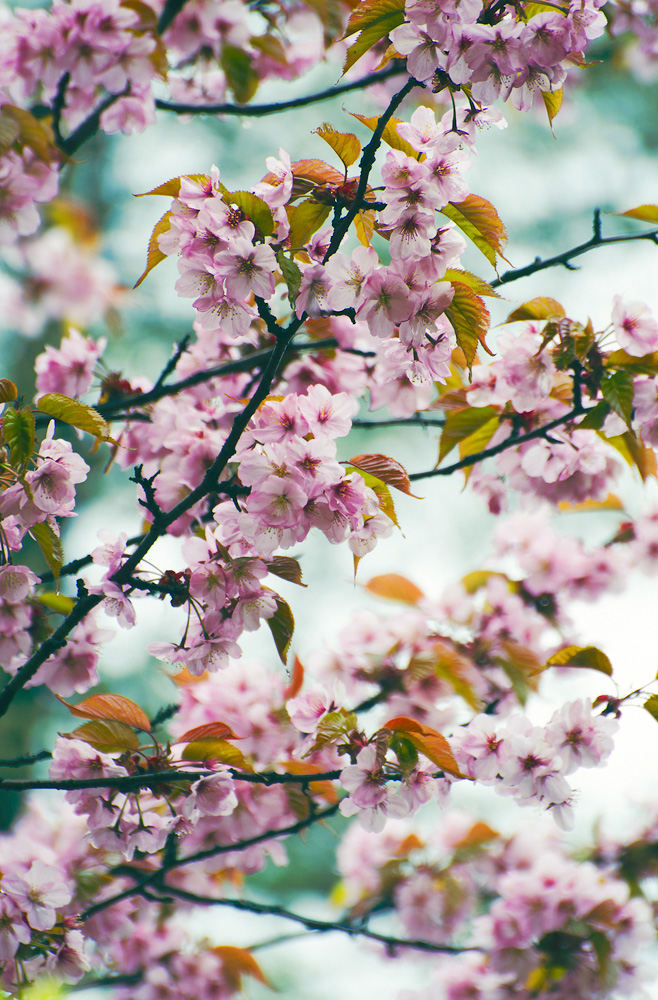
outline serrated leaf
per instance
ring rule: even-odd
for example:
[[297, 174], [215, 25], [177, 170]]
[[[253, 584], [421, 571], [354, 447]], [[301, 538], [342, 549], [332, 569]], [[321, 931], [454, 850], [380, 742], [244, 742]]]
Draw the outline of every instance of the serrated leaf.
[[292, 260], [286, 256], [283, 250], [276, 251], [276, 259], [288, 289], [288, 298], [291, 306], [293, 308], [301, 285], [302, 275], [298, 265]]
[[292, 557], [282, 556], [276, 556], [266, 562], [269, 572], [274, 575], [289, 582], [305, 587], [306, 585], [302, 583], [302, 572], [298, 561]]
[[558, 666], [590, 668], [603, 673], [608, 676], [612, 676], [612, 666], [608, 656], [596, 647], [592, 646], [581, 647], [572, 645], [560, 650], [547, 659], [545, 667]]
[[9, 406], [5, 411], [2, 418], [2, 428], [4, 440], [10, 450], [12, 464], [19, 469], [23, 469], [32, 456], [35, 449], [35, 425], [34, 414], [28, 405], [18, 409]]
[[289, 682], [284, 690], [283, 695], [285, 701], [296, 697], [303, 685], [304, 679], [304, 669], [303, 665], [297, 656], [295, 656]]
[[638, 374], [642, 374], [654, 376], [658, 374], [658, 352], [654, 352], [640, 357], [633, 356], [622, 350], [613, 351], [605, 360], [606, 368], [618, 368]]
[[45, 120], [36, 119], [28, 110], [12, 105], [4, 104], [0, 113], [3, 119], [13, 120], [17, 124], [19, 131], [18, 138], [22, 145], [29, 147], [37, 158], [46, 164], [54, 160], [60, 159], [61, 155], [56, 145], [55, 138], [52, 130]]
[[36, 595], [36, 600], [43, 606], [62, 615], [67, 616], [75, 608], [76, 601], [70, 597], [65, 595], [52, 592], [47, 592]]
[[566, 316], [564, 308], [558, 301], [550, 297], [540, 296], [526, 302], [512, 311], [504, 322], [508, 323], [526, 320], [538, 320], [556, 318], [562, 318]]
[[602, 395], [613, 411], [619, 415], [630, 429], [632, 419], [634, 388], [632, 375], [628, 372], [618, 371], [602, 379], [600, 387]]
[[506, 230], [493, 205], [483, 197], [470, 193], [464, 201], [447, 204], [439, 211], [450, 219], [479, 249], [495, 269], [498, 256], [503, 257], [502, 249], [506, 241]]
[[392, 573], [375, 576], [365, 584], [365, 589], [378, 596], [416, 606], [425, 595], [413, 582], [401, 575]]
[[613, 214], [624, 217], [628, 217], [656, 224], [658, 224], [658, 205], [648, 204], [644, 204], [623, 212], [613, 213]]
[[271, 210], [263, 199], [248, 191], [237, 191], [235, 192], [227, 192], [224, 196], [225, 203], [235, 205], [242, 210], [264, 236], [270, 236], [274, 230], [274, 222]]
[[330, 123], [325, 123], [313, 131], [318, 135], [330, 146], [343, 163], [346, 169], [356, 162], [360, 155], [361, 151], [361, 145], [357, 136], [351, 133], [339, 133]]
[[29, 533], [37, 543], [46, 562], [56, 581], [59, 582], [59, 574], [63, 564], [64, 558], [60, 537], [50, 523], [43, 521], [29, 527]]
[[357, 237], [362, 246], [370, 247], [376, 219], [376, 212], [372, 210], [362, 210], [357, 213], [353, 222]]
[[241, 750], [224, 740], [211, 737], [207, 737], [192, 741], [185, 746], [181, 753], [181, 757], [185, 760], [202, 762], [209, 761], [217, 761], [226, 765], [251, 772], [253, 768], [248, 764]]
[[489, 328], [490, 315], [481, 298], [467, 285], [460, 281], [452, 281], [453, 295], [452, 302], [445, 311], [445, 315], [454, 329], [458, 345], [462, 349], [469, 369], [471, 369], [479, 343], [488, 353], [492, 353], [486, 345], [486, 334]]
[[[211, 182], [211, 176], [206, 174], [189, 174], [172, 178], [165, 182], [146, 192], [136, 194], [135, 197], [142, 197], [154, 195], [168, 196], [174, 198], [179, 197], [182, 177], [186, 177], [191, 180], [197, 182], [201, 185], [210, 188]], [[222, 190], [221, 184], [219, 189]]]
[[83, 718], [92, 718], [122, 722], [129, 726], [147, 732], [151, 732], [151, 726], [148, 718], [142, 708], [134, 702], [124, 696], [113, 694], [96, 694], [74, 705], [68, 703], [57, 695], [58, 699], [75, 716]]
[[578, 429], [590, 429], [598, 431], [602, 428], [606, 420], [610, 413], [610, 405], [606, 402], [602, 400], [588, 410], [585, 416], [578, 425]]
[[276, 601], [277, 609], [273, 616], [265, 620], [272, 634], [278, 654], [285, 666], [294, 630], [294, 618], [290, 607], [286, 601], [278, 595], [274, 595]]
[[[399, 526], [393, 500], [388, 486], [381, 480], [367, 472], [348, 465], [345, 470], [346, 474], [350, 474], [354, 473], [360, 476], [368, 488], [372, 489], [378, 498], [380, 510], [398, 527]], [[354, 563], [355, 579], [359, 562], [361, 557], [354, 555]]]
[[[460, 459], [463, 459], [471, 455], [475, 455], [485, 449], [500, 426], [500, 418], [496, 416], [479, 427], [469, 436], [460, 441], [459, 446], [459, 451]], [[474, 466], [470, 466], [463, 470], [466, 480], [470, 477]]]
[[401, 716], [392, 719], [385, 723], [383, 728], [395, 733], [402, 733], [412, 742], [414, 746], [440, 768], [457, 777], [464, 777], [459, 768], [447, 740], [441, 734], [409, 717]]
[[366, 472], [388, 485], [410, 496], [417, 498], [411, 491], [409, 477], [404, 467], [398, 461], [381, 454], [365, 454], [353, 457], [349, 460], [349, 464], [358, 470]]
[[335, 711], [327, 713], [321, 720], [316, 731], [316, 738], [313, 746], [305, 756], [316, 750], [334, 742], [342, 736], [346, 736], [358, 727], [358, 718], [356, 714], [341, 708]]
[[93, 408], [79, 401], [58, 393], [50, 393], [40, 397], [37, 403], [37, 410], [48, 415], [104, 440], [111, 440], [110, 427], [103, 417]]
[[359, 31], [359, 36], [347, 51], [343, 72], [347, 72], [363, 55], [384, 38], [396, 27], [404, 23], [404, 10], [405, 0], [363, 0], [352, 13], [349, 19], [344, 37], [345, 39]]
[[443, 280], [451, 281], [459, 281], [471, 288], [477, 295], [502, 298], [489, 283], [477, 275], [465, 270], [453, 268], [448, 268], [443, 276]]
[[322, 225], [328, 217], [331, 210], [330, 206], [309, 198], [292, 208], [289, 216], [290, 226], [290, 246], [294, 249], [302, 247], [307, 244], [313, 235]]
[[468, 407], [464, 409], [448, 411], [445, 422], [441, 432], [439, 454], [437, 465], [462, 441], [469, 437], [485, 424], [495, 418], [498, 422], [498, 410], [492, 406], [484, 407]]
[[[387, 123], [382, 134], [382, 141], [394, 149], [396, 149], [415, 160], [418, 158], [418, 154], [411, 144], [398, 135], [397, 126], [402, 123], [402, 120], [397, 118], [391, 118]], [[376, 130], [379, 124], [379, 117], [365, 116], [350, 111], [350, 115], [358, 120], [373, 132]]]
[[139, 739], [133, 729], [121, 722], [108, 720], [94, 720], [81, 726], [65, 736], [71, 739], [80, 739], [103, 752], [120, 752], [128, 750], [136, 750], [139, 746]]
[[221, 57], [220, 62], [226, 76], [226, 81], [234, 96], [237, 104], [245, 104], [255, 95], [260, 79], [258, 73], [254, 67], [252, 58], [245, 49], [228, 44], [223, 44], [221, 48]]
[[211, 949], [222, 961], [222, 974], [232, 992], [239, 992], [242, 987], [242, 975], [248, 975], [257, 980], [266, 986], [271, 986], [253, 955], [245, 948], [224, 945], [215, 947]]
[[563, 97], [563, 88], [556, 89], [558, 90], [541, 91], [541, 95], [547, 112], [550, 127], [561, 108]]
[[2, 404], [16, 400], [18, 395], [17, 388], [14, 382], [6, 378], [2, 378], [0, 381], [0, 404]]
[[189, 730], [175, 740], [175, 744], [190, 743], [202, 739], [212, 738], [223, 741], [229, 739], [243, 739], [244, 737], [237, 736], [229, 725], [220, 721], [213, 721]]
[[[146, 267], [132, 288], [136, 289], [141, 284], [152, 270], [168, 256], [160, 249], [158, 240], [160, 236], [169, 231], [173, 213], [169, 209], [160, 219], [156, 224], [152, 232], [149, 242], [147, 252]], [[157, 191], [146, 193], [162, 193]]]

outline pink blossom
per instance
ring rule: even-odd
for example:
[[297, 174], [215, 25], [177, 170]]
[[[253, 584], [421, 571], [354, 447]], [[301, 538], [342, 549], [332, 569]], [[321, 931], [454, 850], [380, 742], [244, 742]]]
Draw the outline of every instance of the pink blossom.
[[620, 346], [630, 354], [634, 356], [643, 356], [658, 349], [658, 323], [653, 317], [647, 305], [641, 302], [625, 303], [621, 296], [616, 295], [613, 300], [612, 322], [615, 333]]
[[65, 883], [59, 870], [39, 860], [34, 860], [27, 871], [4, 873], [2, 881], [2, 889], [16, 905], [22, 909], [30, 926], [36, 930], [49, 930], [57, 921], [57, 908], [64, 906], [72, 900], [72, 891]]

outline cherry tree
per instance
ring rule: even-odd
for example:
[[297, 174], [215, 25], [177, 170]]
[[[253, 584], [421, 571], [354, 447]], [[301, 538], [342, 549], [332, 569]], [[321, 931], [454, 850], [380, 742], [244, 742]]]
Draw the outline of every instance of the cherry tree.
[[[509, 285], [615, 244], [657, 240], [658, 205], [619, 205], [627, 228], [606, 233], [597, 210], [589, 240], [516, 268], [506, 260], [506, 230], [493, 204], [470, 188], [468, 175], [483, 127], [504, 128], [507, 107], [543, 115], [550, 130], [564, 101], [574, 102], [602, 35], [623, 46], [630, 64], [649, 73], [656, 60], [656, 9], [641, 2], [462, 0], [148, 0], [56, 0], [50, 8], [3, 9], [0, 54], [0, 241], [10, 266], [1, 283], [13, 328], [33, 337], [55, 321], [65, 327], [60, 343], [43, 347], [23, 385], [1, 372], [0, 612], [3, 718], [26, 709], [29, 688], [40, 689], [39, 712], [59, 699], [72, 718], [50, 745], [2, 761], [1, 796], [24, 793], [16, 824], [0, 839], [0, 979], [7, 996], [31, 999], [101, 988], [117, 1000], [224, 998], [276, 986], [267, 955], [283, 938], [265, 939], [258, 922], [275, 919], [305, 935], [347, 936], [386, 963], [423, 965], [423, 984], [390, 994], [400, 1000], [642, 997], [651, 978], [658, 823], [655, 809], [624, 839], [601, 831], [576, 853], [570, 841], [583, 769], [606, 767], [633, 703], [658, 719], [653, 673], [632, 690], [606, 653], [577, 632], [570, 606], [615, 592], [658, 564], [658, 509], [649, 502], [631, 519], [621, 498], [631, 469], [648, 494], [658, 468], [658, 322], [647, 305], [618, 294], [603, 330], [547, 294], [522, 301], [494, 327], [489, 312]], [[156, 114], [261, 118], [349, 93], [352, 124], [323, 122], [314, 132], [327, 146], [326, 161], [273, 146], [256, 183], [230, 191], [221, 161], [135, 194], [159, 200], [164, 213], [144, 242], [146, 265], [137, 287], [169, 256], [177, 262], [177, 295], [189, 299], [189, 329], [161, 371], [113, 370], [105, 361], [112, 321], [130, 296], [95, 246], [84, 212], [58, 196], [91, 139], [149, 129]], [[486, 559], [446, 591], [429, 593], [401, 572], [368, 575], [367, 556], [399, 530], [396, 498], [407, 494], [428, 521], [417, 483], [454, 476], [499, 520]], [[324, 535], [324, 545], [342, 546], [356, 579], [381, 600], [382, 614], [358, 610], [326, 647], [300, 659], [288, 585], [304, 586], [300, 558], [306, 539]], [[308, 830], [335, 831], [337, 889], [316, 917], [253, 888], [250, 879], [270, 862], [293, 869]], [[163, 694], [153, 714], [99, 675], [99, 657], [118, 630], [133, 630], [156, 601], [164, 628], [142, 653]], [[135, 534], [117, 532], [109, 496], [90, 552], [66, 553], [61, 535], [104, 465], [117, 465], [134, 487]], [[293, 81], [323, 60], [343, 71], [336, 86], [268, 104], [257, 97], [264, 81]], [[553, 514], [563, 509], [611, 511], [615, 527], [598, 546], [558, 532]], [[546, 681], [588, 671], [592, 693], [546, 708]], [[403, 427], [408, 447], [352, 453], [350, 432], [381, 433]], [[497, 795], [514, 801], [516, 828], [498, 830], [477, 808]], [[249, 914], [250, 947], [223, 942], [221, 911]], [[271, 632], [271, 655], [258, 662], [243, 658], [244, 632]], [[439, 441], [435, 467], [418, 467], [413, 442], [420, 427]], [[468, 246], [480, 252], [482, 276], [462, 263]], [[105, 315], [107, 337], [86, 333]]]

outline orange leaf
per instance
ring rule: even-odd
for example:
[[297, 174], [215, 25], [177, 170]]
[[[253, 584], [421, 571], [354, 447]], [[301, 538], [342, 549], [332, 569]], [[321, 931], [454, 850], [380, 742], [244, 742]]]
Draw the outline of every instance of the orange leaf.
[[98, 694], [90, 697], [74, 705], [70, 705], [62, 698], [57, 696], [59, 701], [68, 708], [74, 716], [82, 718], [95, 718], [122, 722], [127, 725], [147, 732], [151, 732], [151, 724], [143, 709], [131, 700], [120, 695], [110, 694]]
[[407, 603], [415, 606], [425, 595], [414, 583], [402, 575], [391, 573], [375, 576], [365, 585], [366, 589], [378, 596]]
[[167, 210], [156, 224], [151, 235], [148, 246], [146, 267], [138, 279], [134, 286], [135, 289], [143, 282], [150, 272], [154, 268], [168, 256], [160, 249], [159, 242], [159, 237], [169, 231], [171, 222], [172, 212]]
[[221, 740], [230, 739], [242, 739], [246, 737], [235, 736], [230, 726], [223, 722], [219, 721], [215, 721], [194, 728], [186, 732], [174, 742], [177, 744], [188, 743], [201, 739], [212, 738]]
[[357, 137], [351, 133], [340, 133], [333, 126], [328, 123], [324, 123], [314, 131], [334, 150], [343, 163], [346, 169], [354, 163], [359, 157], [361, 150], [361, 145]]
[[222, 971], [232, 991], [239, 991], [241, 987], [241, 980], [243, 975], [250, 975], [266, 986], [271, 985], [254, 957], [247, 949], [231, 946], [217, 946], [212, 949], [222, 962]]
[[295, 656], [289, 684], [284, 690], [283, 695], [285, 700], [293, 698], [298, 694], [302, 687], [304, 679], [304, 669], [303, 665], [297, 656]]
[[420, 498], [411, 493], [409, 477], [404, 467], [397, 461], [384, 455], [378, 454], [364, 454], [350, 459], [349, 464], [359, 470], [367, 473], [387, 484], [412, 497]]
[[[308, 788], [311, 793], [322, 797], [331, 804], [335, 803], [338, 798], [332, 780], [325, 780], [309, 782]], [[318, 765], [309, 763], [305, 761], [291, 760], [282, 763], [282, 765], [288, 773], [298, 776], [303, 775], [317, 773], [321, 773], [326, 769]]]
[[438, 732], [409, 717], [400, 716], [392, 719], [385, 723], [384, 727], [394, 732], [403, 733], [417, 749], [443, 770], [457, 777], [465, 777], [460, 771], [447, 740]]

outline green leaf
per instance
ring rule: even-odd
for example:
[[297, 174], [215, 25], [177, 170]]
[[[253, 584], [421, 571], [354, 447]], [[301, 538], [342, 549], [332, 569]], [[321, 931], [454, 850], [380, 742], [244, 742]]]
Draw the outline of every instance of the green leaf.
[[530, 320], [537, 320], [557, 318], [562, 318], [566, 316], [565, 308], [556, 300], [551, 297], [537, 297], [524, 303], [509, 314], [505, 322], [509, 323], [517, 321]]
[[630, 429], [633, 407], [633, 398], [634, 392], [633, 377], [629, 372], [619, 371], [602, 379], [601, 384], [601, 392], [604, 399], [615, 413], [619, 415]]
[[46, 562], [56, 581], [59, 581], [59, 574], [64, 560], [62, 547], [60, 538], [51, 525], [46, 521], [33, 525], [29, 530], [30, 535], [33, 537], [39, 547]]
[[625, 371], [629, 371], [635, 374], [643, 374], [653, 376], [658, 375], [658, 352], [650, 353], [646, 355], [638, 357], [633, 356], [622, 350], [617, 350], [610, 354], [605, 361], [607, 368], [620, 368]]
[[348, 38], [358, 31], [359, 35], [356, 41], [350, 47], [347, 52], [343, 72], [347, 72], [363, 55], [384, 38], [396, 27], [404, 23], [404, 12], [405, 0], [363, 0], [352, 13], [348, 22], [344, 37]]
[[469, 437], [484, 425], [488, 423], [495, 418], [498, 424], [498, 410], [492, 406], [484, 407], [468, 407], [464, 409], [448, 411], [444, 425], [441, 433], [439, 455], [437, 465], [441, 462], [446, 455], [463, 440]]
[[[387, 123], [382, 134], [382, 141], [394, 149], [396, 149], [417, 160], [419, 155], [412, 145], [397, 134], [397, 126], [402, 123], [402, 119], [395, 118], [391, 118]], [[370, 117], [352, 112], [349, 113], [373, 132], [377, 129], [379, 122], [379, 117]]]
[[276, 556], [266, 562], [268, 572], [280, 578], [303, 587], [307, 586], [302, 581], [302, 572], [299, 563], [295, 558], [284, 556]]
[[340, 133], [333, 126], [328, 123], [324, 123], [314, 131], [333, 149], [344, 165], [346, 169], [357, 161], [361, 152], [361, 145], [359, 139], [353, 133]]
[[506, 240], [506, 230], [495, 209], [491, 203], [482, 197], [471, 193], [462, 202], [449, 204], [440, 209], [441, 213], [453, 221], [478, 248], [492, 265], [495, 270], [498, 256], [503, 256], [502, 250]]
[[253, 770], [246, 760], [241, 750], [226, 741], [211, 737], [196, 740], [187, 744], [182, 751], [181, 755], [184, 760], [197, 761], [207, 761], [211, 760], [218, 761], [227, 765], [249, 771]]
[[36, 600], [42, 605], [62, 615], [67, 616], [73, 609], [76, 603], [74, 599], [65, 595], [52, 592], [47, 592], [36, 595]]
[[291, 306], [293, 308], [301, 285], [302, 275], [297, 264], [286, 256], [283, 250], [276, 251], [276, 259], [288, 289], [288, 298]]
[[4, 440], [10, 449], [12, 464], [18, 469], [23, 469], [32, 456], [35, 449], [35, 424], [34, 415], [30, 407], [26, 405], [19, 409], [12, 407], [7, 408], [3, 414], [2, 425]]
[[271, 210], [265, 201], [249, 191], [238, 191], [234, 192], [225, 192], [224, 201], [228, 204], [237, 205], [253, 223], [256, 228], [265, 236], [270, 236], [274, 230], [274, 222]]
[[366, 471], [352, 466], [346, 466], [345, 471], [347, 475], [354, 473], [358, 474], [363, 479], [365, 484], [368, 488], [372, 489], [378, 498], [380, 510], [399, 528], [399, 525], [393, 501], [389, 487], [380, 479]]
[[138, 736], [131, 728], [122, 722], [106, 720], [94, 720], [79, 727], [69, 734], [65, 734], [68, 739], [80, 739], [103, 752], [113, 752], [137, 749], [140, 745]]
[[460, 281], [451, 281], [454, 295], [450, 306], [445, 310], [445, 314], [454, 329], [458, 344], [464, 354], [470, 371], [478, 346], [480, 343], [486, 351], [491, 354], [485, 340], [489, 327], [490, 316], [481, 298], [466, 284]]
[[555, 666], [578, 667], [593, 669], [612, 677], [612, 666], [608, 656], [596, 647], [590, 646], [582, 647], [570, 645], [560, 650], [551, 656], [546, 662], [545, 667]]
[[266, 620], [268, 626], [272, 634], [278, 654], [283, 664], [285, 665], [292, 638], [294, 631], [294, 618], [290, 607], [286, 601], [278, 595], [275, 594], [277, 609], [274, 615]]
[[610, 412], [610, 407], [608, 403], [602, 400], [598, 402], [595, 406], [589, 409], [583, 419], [578, 425], [578, 429], [586, 429], [601, 430], [606, 419]]
[[501, 298], [498, 292], [488, 283], [483, 279], [469, 271], [458, 269], [448, 268], [443, 276], [443, 280], [460, 282], [466, 285], [474, 291], [477, 295]]
[[658, 695], [653, 694], [644, 702], [643, 707], [658, 723]]
[[290, 245], [294, 249], [303, 247], [310, 239], [315, 232], [319, 229], [330, 214], [331, 207], [321, 203], [310, 197], [293, 208], [290, 214]]
[[[133, 287], [136, 289], [145, 279], [152, 269], [168, 256], [161, 251], [159, 245], [158, 238], [170, 229], [171, 218], [173, 213], [169, 209], [160, 219], [156, 224], [152, 232], [149, 242], [147, 253], [146, 267], [138, 279]], [[152, 192], [145, 193], [164, 193], [156, 189]]]
[[41, 412], [53, 417], [103, 440], [112, 441], [109, 425], [101, 415], [93, 408], [69, 397], [58, 393], [52, 393], [41, 396], [37, 403], [37, 409]]
[[242, 48], [231, 45], [224, 44], [221, 49], [221, 65], [226, 75], [227, 82], [238, 104], [246, 104], [254, 95], [259, 85], [259, 76], [253, 65], [252, 57]]
[[342, 736], [346, 736], [358, 727], [358, 718], [356, 714], [341, 708], [335, 711], [327, 713], [321, 720], [318, 726], [314, 745], [305, 756], [312, 752], [338, 740]]

